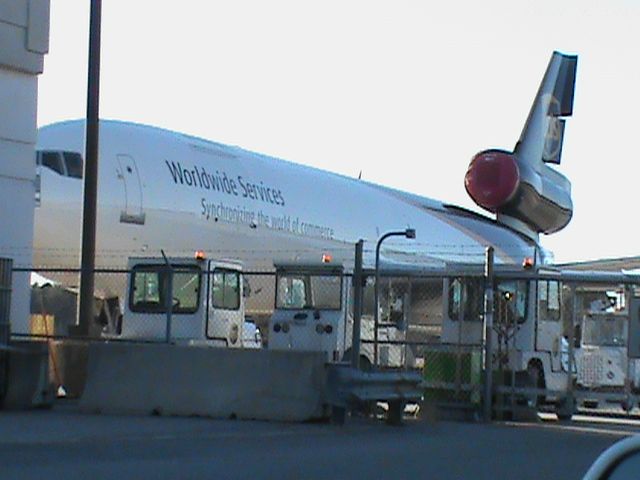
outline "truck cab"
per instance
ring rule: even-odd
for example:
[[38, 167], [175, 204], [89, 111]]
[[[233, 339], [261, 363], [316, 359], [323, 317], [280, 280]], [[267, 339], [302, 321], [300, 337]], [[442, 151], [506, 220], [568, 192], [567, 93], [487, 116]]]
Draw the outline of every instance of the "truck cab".
[[[534, 280], [524, 278], [532, 272], [522, 272], [522, 278], [518, 278], [518, 271], [514, 267], [496, 266], [496, 282], [493, 286], [493, 304], [494, 310], [492, 340], [495, 353], [494, 367], [517, 372], [531, 386], [556, 390], [565, 390], [567, 382], [566, 365], [563, 369], [562, 347], [565, 330], [562, 314], [562, 285], [560, 281], [543, 279]], [[483, 344], [485, 279], [470, 268], [473, 276], [448, 277], [443, 280], [443, 317], [442, 340], [444, 344], [456, 345], [479, 346]], [[550, 272], [549, 268], [536, 269], [537, 275]]]
[[282, 265], [276, 265], [276, 282], [275, 307], [269, 323], [269, 349], [276, 350], [321, 351], [326, 352], [328, 361], [339, 361], [345, 350], [346, 328], [352, 328], [352, 323], [347, 320], [350, 288], [344, 277], [344, 270], [343, 266], [325, 265]]
[[202, 256], [191, 258], [169, 258], [165, 260], [161, 257], [133, 257], [128, 260], [129, 273], [120, 338], [126, 339], [154, 341], [168, 340], [172, 342], [209, 345], [236, 348], [244, 345], [243, 328], [245, 319], [242, 269], [239, 263], [207, 259]]
[[629, 317], [626, 312], [604, 311], [588, 311], [581, 319], [579, 346], [575, 351], [575, 355], [577, 370], [577, 384], [587, 388], [607, 390], [624, 388], [628, 365], [627, 350]]
[[[326, 353], [328, 362], [348, 360], [352, 343], [353, 321], [353, 300], [352, 275], [340, 264], [276, 264], [276, 284], [275, 307], [269, 322], [268, 348], [274, 350], [322, 351]], [[383, 279], [380, 288], [380, 312], [378, 327], [378, 362], [381, 367], [400, 367], [405, 365], [408, 357], [406, 346], [399, 344], [406, 336], [409, 301], [407, 297], [408, 287], [401, 288], [398, 281]], [[374, 332], [373, 307], [374, 271], [364, 271], [366, 281], [363, 294], [363, 314], [361, 320], [361, 366], [368, 370], [374, 363]]]

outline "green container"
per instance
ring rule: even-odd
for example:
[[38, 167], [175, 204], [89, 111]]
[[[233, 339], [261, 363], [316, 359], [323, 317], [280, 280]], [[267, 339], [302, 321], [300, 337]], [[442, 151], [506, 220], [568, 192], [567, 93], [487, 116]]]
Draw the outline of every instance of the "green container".
[[[425, 389], [425, 399], [438, 402], [453, 401], [470, 402], [476, 404], [480, 402], [480, 391], [471, 391], [458, 388], [459, 384], [468, 384], [480, 387], [482, 375], [482, 355], [480, 351], [455, 353], [439, 351], [425, 351], [425, 362], [423, 372], [423, 377], [427, 385]], [[430, 386], [429, 382], [440, 382], [450, 384], [446, 386]]]

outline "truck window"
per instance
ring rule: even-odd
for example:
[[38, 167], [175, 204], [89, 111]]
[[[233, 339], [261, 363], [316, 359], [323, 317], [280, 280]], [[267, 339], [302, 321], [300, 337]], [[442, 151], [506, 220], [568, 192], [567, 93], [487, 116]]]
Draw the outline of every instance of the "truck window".
[[341, 276], [333, 275], [280, 273], [277, 278], [276, 289], [276, 308], [283, 309], [308, 309], [341, 310], [341, 292], [342, 280]]
[[313, 304], [313, 308], [327, 310], [339, 310], [341, 307], [341, 277], [337, 276], [324, 276], [318, 275], [311, 277], [310, 282], [312, 292]]
[[286, 275], [288, 276], [279, 276], [277, 281], [276, 308], [287, 309], [301, 309], [306, 308], [307, 304], [306, 299], [306, 291], [303, 277], [296, 277]]
[[[137, 313], [166, 313], [166, 288], [169, 275], [165, 265], [136, 265], [131, 272], [129, 304], [130, 310]], [[178, 314], [188, 314], [197, 311], [199, 303], [200, 277], [200, 270], [196, 267], [182, 266], [184, 267], [174, 267], [172, 301], [172, 312]]]
[[[375, 285], [375, 277], [371, 276], [367, 276], [365, 285], [363, 291], [362, 316], [373, 316], [375, 309], [374, 295]], [[381, 287], [379, 293], [380, 297], [383, 298], [384, 292], [384, 286], [385, 284], [381, 282]]]
[[525, 323], [527, 312], [527, 298], [528, 300], [527, 288], [528, 282], [524, 280], [510, 280], [498, 282], [495, 294], [495, 317], [497, 322], [506, 324]]
[[[462, 313], [465, 321], [481, 321], [483, 314], [484, 280], [480, 278], [458, 278], [451, 279], [449, 290], [448, 315], [451, 321], [457, 321]], [[461, 304], [464, 299], [464, 305]]]
[[582, 344], [589, 346], [612, 347], [626, 347], [628, 334], [628, 318], [625, 316], [610, 314], [588, 314], [583, 317], [582, 336]]
[[[402, 278], [382, 277], [379, 288], [379, 321], [384, 324], [388, 324], [400, 329], [404, 329], [409, 308], [409, 297], [410, 285], [406, 278]], [[372, 303], [371, 309], [372, 315], [374, 312], [374, 292], [372, 292], [371, 304]], [[375, 279], [373, 279], [372, 290], [375, 288]]]
[[560, 310], [560, 289], [559, 282], [554, 280], [538, 281], [538, 319], [545, 321], [559, 321], [561, 317]]
[[240, 308], [240, 276], [239, 272], [231, 270], [216, 269], [213, 274], [212, 297], [212, 303], [214, 308], [230, 310], [236, 310]]

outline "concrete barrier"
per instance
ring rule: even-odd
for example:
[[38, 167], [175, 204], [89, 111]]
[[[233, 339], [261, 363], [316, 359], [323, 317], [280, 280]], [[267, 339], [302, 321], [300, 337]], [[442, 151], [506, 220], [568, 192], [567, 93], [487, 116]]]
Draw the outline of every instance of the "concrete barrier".
[[7, 385], [5, 395], [1, 403], [2, 408], [14, 410], [19, 409], [44, 408], [52, 406], [55, 397], [55, 393], [49, 380], [48, 367], [49, 348], [47, 342], [35, 341], [17, 341], [10, 343], [7, 353]]
[[326, 379], [323, 353], [252, 350], [237, 350], [192, 346], [126, 344], [117, 343], [90, 344], [85, 390], [79, 402], [80, 409], [86, 412], [177, 415], [286, 421], [305, 421], [323, 416]]
[[57, 386], [63, 386], [67, 398], [79, 398], [83, 392], [86, 380], [86, 376], [88, 349], [88, 341], [70, 339], [50, 341], [51, 356], [50, 354], [50, 377], [52, 382]]

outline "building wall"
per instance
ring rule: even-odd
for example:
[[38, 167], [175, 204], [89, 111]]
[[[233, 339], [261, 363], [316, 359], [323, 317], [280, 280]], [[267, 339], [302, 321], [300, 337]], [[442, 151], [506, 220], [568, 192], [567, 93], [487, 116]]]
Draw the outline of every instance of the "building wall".
[[[0, 226], [0, 256], [12, 258], [15, 267], [26, 267], [31, 265], [35, 195], [35, 149], [37, 130], [36, 120], [37, 102], [37, 78], [43, 69], [43, 58], [48, 49], [49, 27], [49, 0], [0, 0]], [[26, 332], [28, 328], [29, 304], [29, 274], [25, 273], [14, 273], [12, 285], [11, 314], [11, 327], [13, 332]]]

